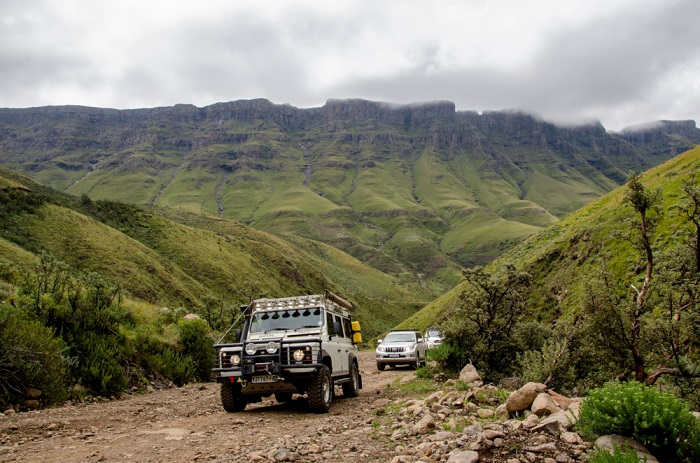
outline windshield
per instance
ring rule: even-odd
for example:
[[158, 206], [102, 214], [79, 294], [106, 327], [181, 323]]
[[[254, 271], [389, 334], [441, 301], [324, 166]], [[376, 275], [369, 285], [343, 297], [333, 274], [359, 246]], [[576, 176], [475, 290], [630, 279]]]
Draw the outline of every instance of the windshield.
[[427, 336], [434, 337], [439, 337], [440, 335], [439, 331], [436, 329], [429, 329], [427, 333]]
[[302, 328], [311, 328], [323, 326], [322, 310], [317, 308], [297, 309], [260, 312], [256, 313], [252, 316], [249, 331], [251, 333], [261, 333], [274, 330], [294, 330]]
[[415, 342], [415, 337], [414, 333], [408, 332], [404, 333], [398, 332], [393, 332], [386, 335], [383, 342], [385, 343], [394, 342]]

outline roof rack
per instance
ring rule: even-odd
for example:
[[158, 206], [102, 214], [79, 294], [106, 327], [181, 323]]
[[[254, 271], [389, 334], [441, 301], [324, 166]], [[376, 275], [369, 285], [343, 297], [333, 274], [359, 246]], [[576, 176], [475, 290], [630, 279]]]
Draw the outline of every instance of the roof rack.
[[352, 309], [352, 304], [344, 299], [327, 290], [322, 294], [308, 295], [279, 298], [263, 298], [254, 300], [252, 311], [293, 309], [315, 307], [322, 307], [335, 313], [340, 314], [346, 317], [350, 316], [348, 309]]

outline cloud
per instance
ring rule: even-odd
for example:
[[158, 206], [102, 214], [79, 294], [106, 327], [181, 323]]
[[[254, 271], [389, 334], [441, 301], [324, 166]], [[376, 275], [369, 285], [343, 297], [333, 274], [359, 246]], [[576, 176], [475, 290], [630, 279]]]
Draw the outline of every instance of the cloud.
[[700, 48], [693, 21], [700, 16], [700, 3], [693, 0], [520, 1], [444, 0], [438, 7], [418, 0], [352, 1], [290, 0], [246, 1], [100, 1], [78, 0], [70, 2], [0, 0], [0, 106], [24, 106], [50, 104], [82, 104], [123, 108], [191, 103], [201, 106], [221, 101], [260, 97], [301, 107], [319, 106], [328, 98], [362, 98], [399, 103], [439, 100], [453, 100], [459, 109], [517, 109], [532, 112], [551, 120], [566, 122], [596, 118], [616, 128], [656, 118], [691, 118], [698, 117]]

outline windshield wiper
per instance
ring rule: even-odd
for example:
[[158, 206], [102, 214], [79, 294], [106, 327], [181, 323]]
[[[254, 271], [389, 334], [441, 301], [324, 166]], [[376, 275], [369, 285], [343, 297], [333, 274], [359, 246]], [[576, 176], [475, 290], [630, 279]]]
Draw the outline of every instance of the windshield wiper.
[[316, 325], [303, 325], [305, 326], [301, 326], [293, 330], [296, 331], [297, 331], [301, 329], [310, 328], [318, 328], [318, 326]]

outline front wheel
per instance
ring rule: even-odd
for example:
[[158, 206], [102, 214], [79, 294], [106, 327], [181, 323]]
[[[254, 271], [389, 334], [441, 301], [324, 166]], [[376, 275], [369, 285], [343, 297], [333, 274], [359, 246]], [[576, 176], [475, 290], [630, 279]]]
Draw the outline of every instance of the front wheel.
[[247, 404], [247, 401], [245, 397], [240, 391], [240, 385], [232, 383], [221, 383], [221, 387], [220, 394], [223, 407], [227, 412], [239, 412], [244, 410]]
[[384, 370], [386, 366], [384, 363], [379, 363], [378, 361], [377, 365], [377, 369], [380, 371], [384, 371]]
[[326, 365], [322, 365], [319, 369], [310, 384], [307, 392], [309, 408], [312, 412], [319, 414], [328, 412], [331, 405], [333, 393], [333, 386], [330, 371]]
[[351, 378], [350, 382], [342, 384], [342, 388], [344, 397], [348, 398], [353, 397], [357, 397], [359, 392], [359, 371], [357, 363], [353, 361], [351, 368], [350, 374]]

